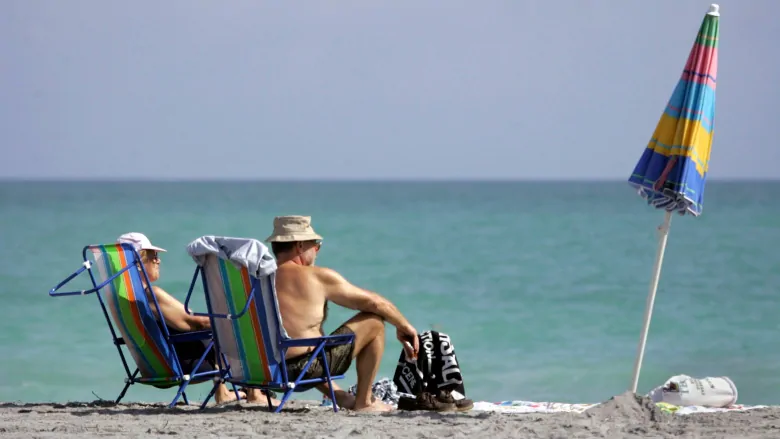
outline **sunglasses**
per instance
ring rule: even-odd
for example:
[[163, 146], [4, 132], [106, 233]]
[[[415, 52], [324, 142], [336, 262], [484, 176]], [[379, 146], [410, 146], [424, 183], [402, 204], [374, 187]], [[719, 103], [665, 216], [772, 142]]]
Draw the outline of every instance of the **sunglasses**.
[[146, 259], [151, 262], [155, 262], [160, 261], [159, 253], [155, 251], [156, 252], [147, 252], [146, 255]]

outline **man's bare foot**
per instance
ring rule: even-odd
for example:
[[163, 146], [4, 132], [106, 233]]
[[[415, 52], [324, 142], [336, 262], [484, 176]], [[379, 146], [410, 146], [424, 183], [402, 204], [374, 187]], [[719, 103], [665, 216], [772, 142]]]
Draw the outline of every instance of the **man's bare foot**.
[[396, 410], [394, 407], [385, 403], [381, 401], [374, 400], [370, 405], [366, 406], [362, 406], [356, 403], [354, 411], [365, 412], [388, 412]]
[[[217, 404], [222, 404], [236, 401], [236, 396], [235, 392], [229, 390], [223, 386], [222, 388], [217, 390], [215, 394], [215, 400]], [[240, 399], [246, 399], [247, 395], [244, 392], [240, 391], [238, 393]]]
[[348, 409], [350, 410], [354, 409], [356, 400], [354, 395], [339, 389], [340, 390], [334, 390], [337, 405], [342, 408]]
[[[263, 406], [268, 406], [268, 400], [267, 396], [258, 389], [247, 389], [247, 397], [246, 399], [247, 403], [251, 403], [256, 404]], [[276, 408], [280, 403], [280, 401], [274, 398], [271, 398], [271, 404]]]

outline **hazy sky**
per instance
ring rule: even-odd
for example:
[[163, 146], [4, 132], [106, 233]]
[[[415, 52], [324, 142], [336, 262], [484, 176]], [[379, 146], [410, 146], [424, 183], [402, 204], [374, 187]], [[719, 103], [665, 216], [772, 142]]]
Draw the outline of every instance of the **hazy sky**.
[[[307, 179], [330, 178], [488, 178], [549, 179], [572, 178], [626, 179], [642, 152], [678, 80], [709, 2], [688, 0], [500, 1], [210, 1], [0, 0], [0, 177]], [[721, 30], [715, 132], [709, 178], [780, 178], [780, 0], [723, 0], [721, 6]]]

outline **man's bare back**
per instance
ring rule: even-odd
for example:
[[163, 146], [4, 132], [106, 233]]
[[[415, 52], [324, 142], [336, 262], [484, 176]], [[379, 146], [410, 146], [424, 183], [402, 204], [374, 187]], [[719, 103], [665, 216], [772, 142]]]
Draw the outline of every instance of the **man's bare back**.
[[[314, 266], [306, 266], [290, 264], [283, 264], [278, 268], [276, 276], [276, 288], [280, 311], [283, 318], [283, 325], [290, 338], [312, 338], [324, 335], [322, 328], [327, 315], [326, 310], [327, 302], [323, 286], [316, 273], [321, 268]], [[311, 347], [296, 347], [288, 349], [286, 358], [293, 358], [308, 353], [314, 349]]]

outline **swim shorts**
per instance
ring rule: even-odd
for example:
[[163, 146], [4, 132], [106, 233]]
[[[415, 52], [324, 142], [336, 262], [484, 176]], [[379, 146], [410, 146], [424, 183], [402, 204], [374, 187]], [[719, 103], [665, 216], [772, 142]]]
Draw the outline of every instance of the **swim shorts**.
[[[331, 376], [344, 374], [349, 368], [352, 361], [354, 346], [354, 338], [352, 343], [329, 346], [324, 348]], [[308, 361], [311, 358], [312, 352], [286, 360], [288, 380], [293, 381], [298, 377]], [[302, 379], [320, 378], [325, 376], [324, 365], [320, 354], [312, 362], [312, 363]], [[339, 335], [354, 334], [354, 332], [343, 324], [329, 335]]]

